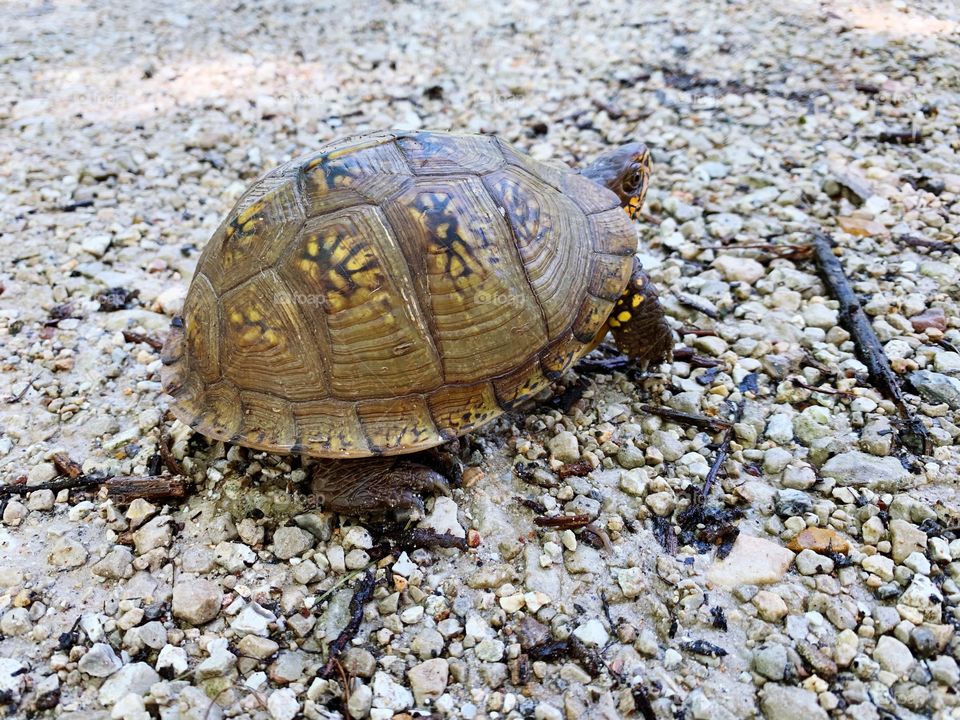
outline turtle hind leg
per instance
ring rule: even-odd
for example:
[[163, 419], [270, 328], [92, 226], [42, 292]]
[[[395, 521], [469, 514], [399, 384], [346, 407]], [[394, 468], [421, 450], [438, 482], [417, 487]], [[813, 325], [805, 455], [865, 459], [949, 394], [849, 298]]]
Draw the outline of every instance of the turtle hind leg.
[[425, 514], [423, 495], [449, 495], [450, 484], [446, 477], [430, 467], [414, 460], [391, 458], [371, 458], [369, 459], [324, 461], [317, 465], [312, 478], [312, 493], [321, 509], [347, 515], [382, 514], [392, 511], [406, 511], [421, 517]]

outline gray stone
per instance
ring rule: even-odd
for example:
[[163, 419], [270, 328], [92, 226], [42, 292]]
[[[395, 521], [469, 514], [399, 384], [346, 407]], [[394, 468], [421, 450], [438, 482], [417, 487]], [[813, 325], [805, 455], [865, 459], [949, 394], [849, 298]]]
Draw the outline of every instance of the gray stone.
[[336, 523], [335, 513], [315, 511], [295, 516], [294, 521], [297, 526], [309, 532], [319, 540], [324, 542], [329, 541]]
[[813, 501], [807, 493], [798, 490], [790, 489], [782, 489], [777, 491], [775, 498], [775, 508], [778, 515], [785, 518], [795, 516], [801, 516], [812, 511], [813, 507]]
[[301, 651], [282, 651], [274, 662], [270, 665], [269, 674], [270, 680], [276, 684], [283, 685], [296, 682], [302, 678], [306, 665], [306, 657]]
[[924, 370], [919, 370], [909, 374], [908, 378], [923, 398], [934, 404], [945, 403], [953, 409], [960, 409], [960, 379], [943, 374]]
[[766, 720], [828, 720], [828, 716], [825, 710], [819, 705], [816, 693], [799, 687], [767, 683], [764, 687], [761, 695], [760, 704], [761, 710]]
[[757, 673], [770, 680], [778, 681], [784, 679], [788, 660], [786, 648], [782, 645], [775, 644], [762, 646], [753, 653], [753, 668]]
[[350, 647], [345, 651], [341, 657], [341, 663], [347, 673], [351, 676], [355, 676], [365, 678], [371, 678], [376, 668], [376, 658], [368, 650], [358, 647]]
[[122, 546], [116, 546], [101, 559], [91, 567], [91, 573], [98, 576], [110, 579], [121, 579], [133, 573], [132, 565], [134, 557], [132, 552], [126, 547]]
[[846, 486], [864, 486], [883, 491], [893, 491], [914, 485], [916, 481], [910, 472], [894, 457], [879, 457], [859, 451], [849, 451], [830, 458], [821, 468], [821, 476], [835, 479], [838, 484]]
[[922, 553], [926, 550], [927, 540], [927, 534], [914, 525], [898, 518], [891, 520], [888, 527], [891, 541], [891, 556], [895, 562], [901, 563], [912, 553], [917, 552]]
[[174, 616], [183, 619], [193, 625], [201, 625], [214, 619], [219, 613], [223, 597], [222, 591], [216, 583], [203, 579], [182, 578], [173, 587], [172, 609]]
[[580, 454], [579, 443], [575, 435], [568, 431], [562, 431], [548, 441], [547, 446], [553, 458], [565, 463], [574, 462], [580, 459]]
[[310, 532], [298, 527], [285, 526], [276, 530], [273, 537], [273, 552], [279, 559], [284, 560], [301, 555], [314, 546], [315, 538]]
[[354, 684], [351, 690], [347, 706], [348, 712], [352, 718], [365, 718], [369, 714], [372, 703], [373, 695], [372, 691], [368, 685], [358, 684]]
[[715, 237], [722, 240], [728, 240], [734, 237], [743, 228], [743, 220], [741, 216], [730, 213], [718, 213], [708, 217], [708, 228], [710, 233]]
[[938, 682], [948, 687], [956, 687], [960, 682], [960, 670], [956, 661], [951, 657], [947, 655], [943, 655], [933, 660], [928, 661], [928, 667], [933, 678]]
[[418, 633], [413, 639], [410, 646], [412, 652], [418, 657], [423, 660], [430, 659], [438, 656], [442, 652], [444, 645], [444, 639], [442, 634], [437, 629], [431, 628], [426, 628]]
[[78, 666], [81, 672], [94, 677], [106, 678], [118, 671], [122, 666], [122, 662], [109, 644], [101, 643], [95, 643], [80, 659]]
[[828, 557], [821, 555], [810, 549], [804, 549], [796, 556], [795, 563], [798, 572], [803, 575], [830, 574], [834, 568], [834, 562]]

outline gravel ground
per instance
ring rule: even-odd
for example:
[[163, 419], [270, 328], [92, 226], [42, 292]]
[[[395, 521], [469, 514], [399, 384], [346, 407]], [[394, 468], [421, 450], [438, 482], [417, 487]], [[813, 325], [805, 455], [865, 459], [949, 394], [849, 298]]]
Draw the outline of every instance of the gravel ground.
[[[0, 38], [0, 192], [2, 196], [0, 474], [5, 484], [40, 485], [61, 475], [54, 453], [70, 456], [86, 475], [147, 475], [166, 431], [176, 459], [198, 486], [184, 501], [122, 504], [94, 493], [42, 490], [3, 496], [0, 544], [0, 707], [18, 718], [41, 712], [71, 718], [384, 718], [428, 714], [458, 718], [899, 718], [960, 717], [958, 656], [960, 361], [960, 164], [960, 10], [946, 2], [592, 2], [561, 9], [519, 0], [501, 5], [377, 3], [126, 4], [7, 3]], [[337, 135], [390, 126], [497, 132], [538, 157], [576, 163], [630, 137], [648, 141], [657, 159], [642, 247], [683, 345], [696, 351], [647, 378], [616, 372], [570, 373], [560, 382], [561, 402], [542, 401], [470, 438], [464, 487], [433, 504], [423, 525], [469, 537], [475, 548], [400, 551], [385, 526], [317, 513], [296, 490], [309, 469], [299, 461], [210, 444], [168, 418], [154, 345], [176, 313], [201, 248], [238, 195], [260, 173]], [[834, 233], [846, 271], [933, 442], [930, 455], [914, 457], [898, 443], [896, 407], [872, 387], [805, 248], [817, 227]], [[645, 412], [643, 403], [735, 422], [722, 471], [701, 514], [689, 510], [726, 434], [725, 427], [699, 428]], [[369, 567], [376, 583], [354, 639], [327, 680], [321, 677], [329, 645], [348, 624], [350, 601]], [[567, 512], [591, 516], [588, 529], [541, 528], [533, 518]]]

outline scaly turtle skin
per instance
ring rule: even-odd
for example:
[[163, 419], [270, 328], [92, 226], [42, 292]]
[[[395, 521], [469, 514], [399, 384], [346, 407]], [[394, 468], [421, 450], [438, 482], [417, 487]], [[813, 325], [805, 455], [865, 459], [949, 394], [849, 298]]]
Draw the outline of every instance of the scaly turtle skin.
[[[664, 358], [673, 343], [654, 292], [635, 259], [636, 233], [632, 218], [642, 204], [649, 177], [649, 153], [638, 143], [608, 153], [581, 173], [536, 162], [496, 137], [428, 132], [378, 132], [337, 141], [267, 173], [245, 193], [203, 251], [180, 318], [175, 319], [164, 350], [162, 379], [176, 416], [203, 435], [263, 450], [338, 459], [401, 455], [432, 448], [485, 424], [518, 402], [541, 391], [612, 330], [621, 349], [644, 362]], [[358, 511], [419, 503], [418, 490], [443, 485], [413, 462], [380, 462], [377, 472], [370, 463], [321, 463], [325, 497], [331, 506]]]

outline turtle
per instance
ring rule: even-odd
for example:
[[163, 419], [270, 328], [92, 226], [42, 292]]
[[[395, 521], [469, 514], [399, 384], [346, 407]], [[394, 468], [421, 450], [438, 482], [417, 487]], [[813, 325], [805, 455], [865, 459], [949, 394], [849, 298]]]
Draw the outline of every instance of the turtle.
[[619, 350], [644, 366], [667, 359], [675, 341], [653, 285], [637, 259], [637, 219], [650, 181], [651, 155], [644, 143], [633, 142], [611, 149], [580, 170], [535, 160], [498, 136], [427, 131], [377, 131], [336, 140], [267, 172], [246, 190], [203, 249], [180, 314], [174, 317], [162, 353], [162, 384], [176, 417], [204, 436], [264, 451], [315, 457], [311, 488], [319, 506], [341, 513], [424, 512], [423, 496], [447, 492], [456, 467], [442, 447], [543, 391], [611, 332]]

